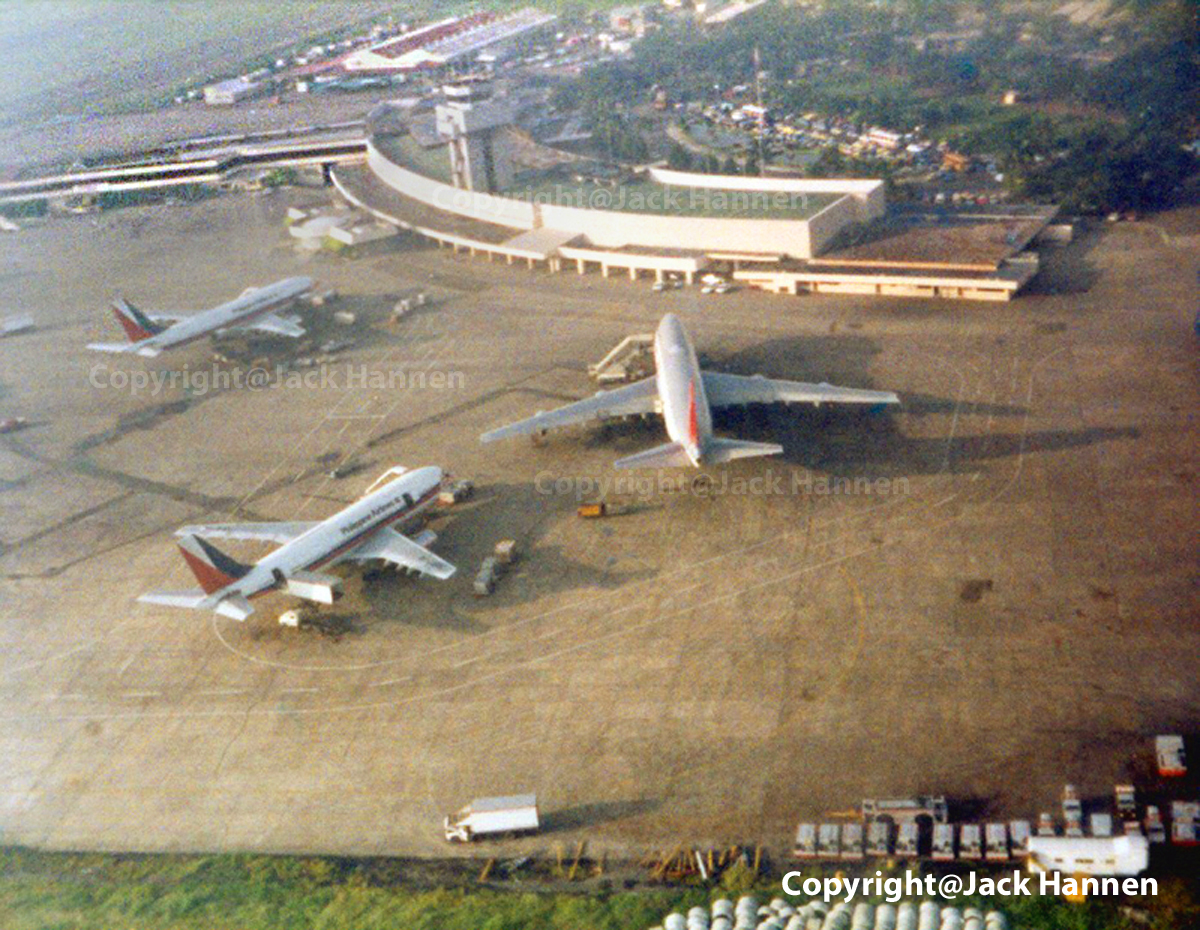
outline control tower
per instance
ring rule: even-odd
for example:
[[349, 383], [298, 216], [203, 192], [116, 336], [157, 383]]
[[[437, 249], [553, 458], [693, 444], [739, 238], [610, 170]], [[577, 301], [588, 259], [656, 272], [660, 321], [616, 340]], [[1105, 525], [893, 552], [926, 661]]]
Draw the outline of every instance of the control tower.
[[500, 131], [514, 122], [511, 110], [504, 104], [491, 100], [484, 84], [447, 84], [443, 89], [445, 102], [436, 106], [436, 129], [439, 136], [447, 142], [454, 186], [460, 189], [488, 193], [497, 193], [511, 186], [513, 175], [512, 160]]

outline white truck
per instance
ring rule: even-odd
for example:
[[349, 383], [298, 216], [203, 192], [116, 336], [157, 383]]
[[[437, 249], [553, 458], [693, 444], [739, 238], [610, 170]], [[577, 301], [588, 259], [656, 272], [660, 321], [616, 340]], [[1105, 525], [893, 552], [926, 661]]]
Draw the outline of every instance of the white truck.
[[447, 841], [471, 842], [475, 839], [536, 832], [540, 825], [536, 794], [475, 799], [466, 807], [444, 819], [444, 832]]

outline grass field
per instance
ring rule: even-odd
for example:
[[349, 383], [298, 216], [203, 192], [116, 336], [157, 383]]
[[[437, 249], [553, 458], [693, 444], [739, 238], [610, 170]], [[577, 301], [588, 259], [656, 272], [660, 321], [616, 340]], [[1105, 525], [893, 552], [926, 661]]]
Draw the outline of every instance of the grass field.
[[[213, 930], [387, 928], [414, 930], [643, 930], [660, 924], [668, 912], [701, 905], [745, 889], [657, 888], [617, 891], [602, 886], [586, 892], [538, 891], [532, 881], [510, 884], [513, 890], [464, 886], [462, 877], [444, 887], [430, 887], [430, 876], [440, 865], [407, 861], [251, 856], [137, 856], [43, 853], [11, 848], [0, 853], [0, 913], [5, 930], [41, 930], [52, 927], [79, 930]], [[1135, 926], [1157, 930], [1188, 926], [1198, 915], [1186, 892], [1167, 884], [1154, 910], [1129, 919], [1115, 903], [1070, 904], [1056, 899], [1036, 898], [995, 902], [1008, 914], [1012, 927], [1042, 930], [1113, 930]], [[779, 895], [778, 881], [762, 881], [752, 889], [762, 902]], [[987, 906], [989, 901], [961, 902]]]

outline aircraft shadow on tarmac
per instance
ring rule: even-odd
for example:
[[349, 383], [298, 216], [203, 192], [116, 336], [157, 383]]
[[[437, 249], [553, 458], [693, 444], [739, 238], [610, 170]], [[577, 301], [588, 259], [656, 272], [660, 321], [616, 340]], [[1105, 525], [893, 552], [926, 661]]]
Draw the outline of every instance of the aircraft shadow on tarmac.
[[[546, 531], [563, 516], [573, 514], [579, 502], [573, 494], [542, 494], [533, 483], [523, 484], [488, 484], [477, 487], [473, 500], [457, 505], [444, 516], [436, 512], [430, 526], [439, 536], [432, 549], [459, 568], [455, 577], [445, 584], [384, 571], [363, 580], [363, 597], [372, 611], [378, 610], [387, 615], [397, 614], [397, 606], [445, 591], [455, 595], [446, 608], [435, 610], [398, 610], [399, 621], [409, 625], [447, 629], [471, 635], [490, 631], [491, 625], [474, 618], [496, 608], [540, 601], [548, 594], [574, 590], [611, 590], [655, 576], [656, 569], [621, 567], [619, 558], [599, 567], [568, 556], [563, 545], [542, 542]], [[492, 554], [496, 542], [510, 538], [518, 541], [518, 559], [500, 576], [495, 593], [490, 597], [464, 600], [460, 595], [472, 584], [484, 558]], [[440, 585], [437, 590], [429, 591], [423, 586]]]
[[[903, 434], [897, 413], [889, 409], [828, 405], [817, 409], [806, 405], [761, 405], [714, 411], [714, 428], [718, 434], [754, 441], [777, 442], [784, 446], [784, 454], [775, 459], [835, 477], [892, 477], [975, 472], [983, 463], [1137, 437], [1141, 434], [1136, 427], [1092, 427], [1075, 430], [1022, 431], [1011, 423], [1009, 430], [973, 433], [960, 427], [953, 435], [916, 437]], [[612, 422], [547, 442], [573, 442], [590, 450], [605, 449], [616, 458], [662, 442], [664, 434], [658, 418]], [[1027, 411], [1021, 406], [989, 404], [957, 404], [953, 400], [919, 395], [908, 410], [909, 397], [902, 394], [899, 416], [943, 415], [965, 417], [1023, 418]], [[765, 467], [738, 462], [736, 468]]]
[[967, 473], [980, 470], [981, 464], [1026, 455], [1053, 452], [1139, 436], [1141, 431], [1133, 427], [1092, 427], [1075, 430], [1010, 431], [982, 433], [958, 432], [951, 436], [905, 436], [890, 411], [795, 408], [778, 410], [763, 408], [716, 417], [715, 427], [745, 439], [778, 442], [784, 446], [782, 460], [834, 477], [892, 477]]
[[659, 799], [645, 798], [626, 800], [593, 802], [546, 813], [542, 818], [541, 833], [564, 832], [581, 829], [594, 828], [606, 823], [616, 822], [653, 812], [663, 804]]

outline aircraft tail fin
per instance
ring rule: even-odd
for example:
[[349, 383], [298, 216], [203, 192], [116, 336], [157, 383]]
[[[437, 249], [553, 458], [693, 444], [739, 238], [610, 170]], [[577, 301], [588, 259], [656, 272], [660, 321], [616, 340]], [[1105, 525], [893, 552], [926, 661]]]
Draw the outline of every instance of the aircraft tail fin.
[[692, 464], [682, 444], [671, 442], [618, 460], [613, 463], [613, 468], [651, 468], [686, 467]]
[[113, 309], [118, 320], [131, 342], [139, 342], [158, 334], [166, 328], [162, 325], [153, 321], [143, 312], [123, 298], [119, 297], [113, 303]]
[[252, 568], [235, 560], [198, 536], [186, 535], [178, 539], [178, 545], [185, 560], [206, 594], [211, 594], [228, 586], [247, 574]]
[[777, 455], [783, 453], [783, 446], [773, 443], [764, 443], [718, 438], [714, 437], [704, 446], [703, 459], [708, 464], [719, 464], [742, 458]]

